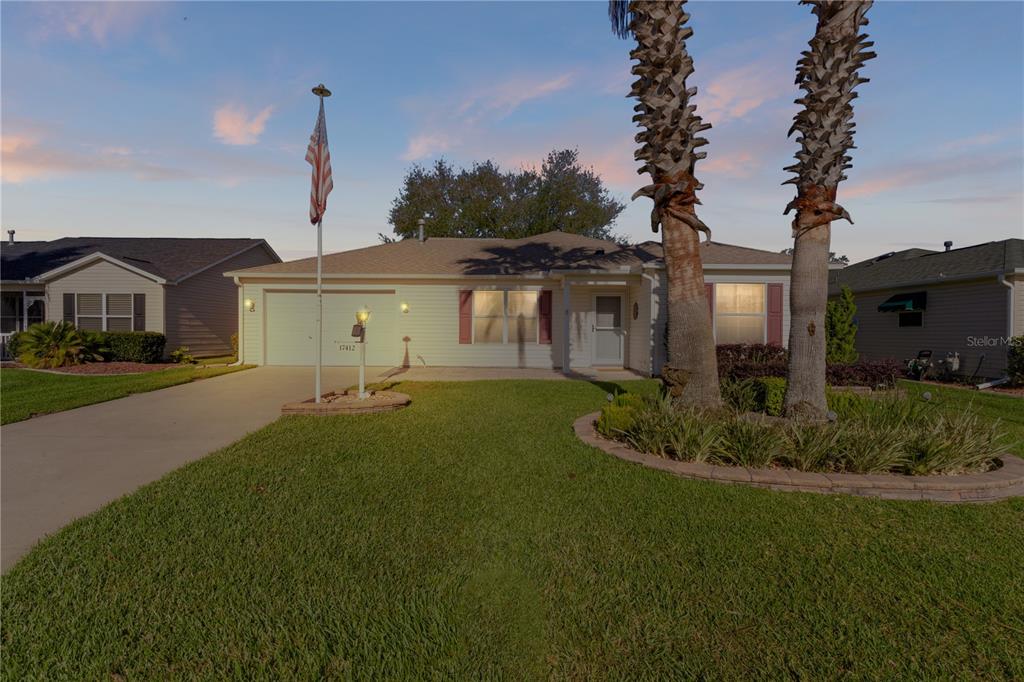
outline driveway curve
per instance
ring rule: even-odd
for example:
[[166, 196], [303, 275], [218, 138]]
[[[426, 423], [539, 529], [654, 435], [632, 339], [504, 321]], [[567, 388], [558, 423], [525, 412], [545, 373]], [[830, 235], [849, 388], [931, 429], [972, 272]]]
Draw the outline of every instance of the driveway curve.
[[[223, 447], [277, 419], [282, 403], [309, 398], [313, 393], [313, 374], [310, 368], [260, 367], [5, 425], [0, 430], [0, 570], [5, 571], [47, 535], [187, 463]], [[357, 382], [357, 368], [325, 368], [323, 378], [324, 391], [343, 389]], [[367, 381], [376, 380], [388, 368], [368, 368]]]

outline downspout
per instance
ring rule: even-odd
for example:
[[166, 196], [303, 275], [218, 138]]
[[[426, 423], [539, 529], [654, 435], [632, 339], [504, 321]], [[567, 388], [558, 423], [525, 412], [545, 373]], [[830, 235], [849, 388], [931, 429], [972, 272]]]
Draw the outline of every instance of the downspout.
[[244, 288], [241, 284], [238, 277], [233, 277], [234, 281], [238, 289], [238, 308], [239, 312], [238, 321], [238, 356], [235, 362], [228, 366], [240, 366], [243, 364], [244, 342], [244, 316], [246, 312], [244, 302]]
[[570, 282], [567, 276], [563, 274], [562, 277], [563, 307], [562, 334], [562, 373], [567, 376], [571, 374], [571, 341], [570, 337], [571, 323], [571, 307]]
[[660, 283], [659, 279], [641, 270], [641, 277], [650, 283], [649, 308], [649, 375], [653, 377], [657, 375], [655, 371], [656, 345], [655, 347], [657, 327], [655, 313], [655, 291]]
[[1005, 274], [1000, 274], [997, 281], [1008, 288], [1007, 307], [1007, 338], [1012, 338], [1014, 335], [1014, 322], [1013, 318], [1014, 310], [1013, 301], [1015, 289], [1014, 283], [1007, 280]]

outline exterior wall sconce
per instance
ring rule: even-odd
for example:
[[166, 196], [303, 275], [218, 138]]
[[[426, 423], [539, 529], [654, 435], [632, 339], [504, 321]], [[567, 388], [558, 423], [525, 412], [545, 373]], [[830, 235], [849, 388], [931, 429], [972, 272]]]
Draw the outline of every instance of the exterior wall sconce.
[[255, 301], [252, 299], [245, 299], [244, 304], [246, 309], [250, 312], [255, 312], [256, 308]]
[[403, 314], [408, 313], [409, 311], [409, 305], [404, 302], [400, 304], [400, 309]]
[[356, 316], [357, 320], [361, 325], [365, 325], [370, 317], [371, 313], [368, 309], [362, 309], [356, 312]]

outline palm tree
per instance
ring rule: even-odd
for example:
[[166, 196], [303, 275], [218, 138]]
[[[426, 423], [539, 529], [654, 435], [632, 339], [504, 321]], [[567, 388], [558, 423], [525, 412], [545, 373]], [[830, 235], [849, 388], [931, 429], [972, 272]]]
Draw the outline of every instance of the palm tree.
[[697, 89], [686, 87], [686, 79], [693, 71], [693, 63], [684, 46], [693, 30], [685, 25], [689, 18], [681, 2], [611, 0], [609, 14], [615, 34], [623, 38], [633, 35], [637, 43], [630, 55], [636, 61], [631, 70], [637, 78], [629, 95], [638, 99], [634, 119], [643, 130], [635, 136], [641, 146], [634, 158], [645, 163], [637, 172], [650, 174], [652, 182], [633, 195], [650, 197], [654, 203], [651, 218], [653, 231], [661, 227], [667, 282], [668, 359], [662, 373], [671, 394], [690, 406], [720, 407], [721, 399], [712, 328], [705, 291], [698, 232], [703, 232], [710, 238], [710, 229], [695, 215], [696, 191], [703, 187], [694, 176], [695, 163], [707, 154], [696, 150], [708, 142], [698, 134], [712, 126], [701, 121], [690, 101]]
[[852, 101], [856, 96], [855, 87], [868, 80], [859, 76], [858, 69], [876, 54], [865, 50], [873, 45], [859, 30], [868, 23], [866, 15], [872, 1], [801, 0], [801, 4], [810, 4], [818, 19], [815, 34], [797, 65], [796, 82], [805, 92], [796, 102], [804, 107], [796, 115], [790, 133], [797, 132], [800, 149], [796, 154], [797, 163], [785, 168], [797, 175], [786, 182], [797, 185], [797, 195], [784, 211], [797, 210], [792, 225], [794, 245], [790, 295], [791, 322], [785, 411], [788, 416], [822, 420], [826, 414], [826, 349], [825, 316], [827, 301], [830, 230], [831, 222], [841, 218], [853, 223], [848, 212], [836, 203], [837, 188], [850, 164], [854, 130]]

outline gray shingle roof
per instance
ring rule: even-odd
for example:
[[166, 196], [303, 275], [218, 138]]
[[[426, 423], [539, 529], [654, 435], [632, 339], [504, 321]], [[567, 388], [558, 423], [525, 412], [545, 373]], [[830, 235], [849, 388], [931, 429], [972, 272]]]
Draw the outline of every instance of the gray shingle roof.
[[22, 280], [35, 277], [88, 255], [99, 252], [122, 261], [154, 275], [173, 282], [237, 253], [264, 242], [261, 238], [145, 238], [91, 237], [68, 237], [46, 242], [36, 241], [30, 242], [0, 243], [0, 280]]
[[[661, 245], [655, 241], [627, 247], [608, 241], [556, 231], [518, 239], [431, 238], [423, 242], [411, 239], [326, 255], [323, 259], [323, 272], [331, 274], [404, 275], [515, 275], [562, 269], [617, 269], [622, 265], [633, 266], [662, 259]], [[702, 248], [704, 263], [736, 263], [741, 264], [790, 263], [790, 257], [781, 254], [722, 244], [713, 243]], [[315, 272], [315, 257], [251, 268], [243, 271], [248, 274], [311, 274]]]
[[943, 280], [1011, 272], [1017, 268], [1024, 268], [1024, 239], [1009, 239], [945, 251], [931, 251], [923, 249], [910, 249], [859, 262], [837, 271], [830, 272], [830, 294], [838, 293], [840, 287], [845, 285], [855, 292], [876, 290]]

